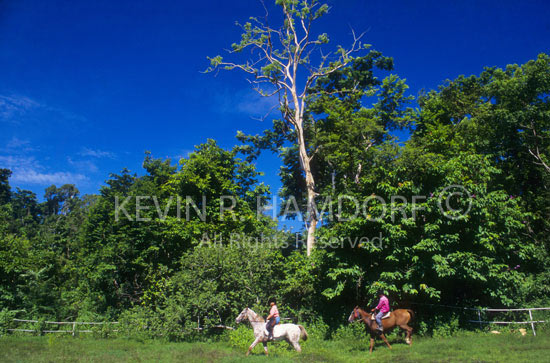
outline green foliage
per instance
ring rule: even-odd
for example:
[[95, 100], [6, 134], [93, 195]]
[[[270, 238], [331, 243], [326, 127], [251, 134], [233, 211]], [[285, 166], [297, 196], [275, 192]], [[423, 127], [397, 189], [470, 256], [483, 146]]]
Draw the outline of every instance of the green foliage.
[[359, 344], [363, 344], [363, 342], [366, 336], [365, 325], [359, 322], [352, 324], [344, 325], [340, 327], [332, 334], [331, 339], [334, 340], [346, 342], [359, 342]]
[[458, 317], [452, 315], [452, 317], [440, 320], [436, 319], [434, 323], [433, 336], [435, 338], [444, 338], [452, 336], [459, 331], [459, 322]]
[[[550, 155], [549, 58], [546, 54], [524, 64], [486, 70], [478, 76], [460, 77], [419, 98], [419, 110], [410, 109], [405, 81], [392, 74], [393, 60], [368, 47], [366, 55], [352, 59], [332, 73], [317, 79], [307, 94], [304, 127], [316, 185], [321, 221], [317, 232], [318, 247], [308, 258], [298, 246], [286, 244], [295, 237], [279, 229], [271, 219], [257, 214], [257, 203], [266, 201], [269, 191], [252, 161], [266, 148], [282, 157], [282, 197], [296, 196], [300, 212], [307, 212], [306, 193], [295, 134], [285, 120], [277, 120], [261, 135], [237, 134], [244, 145], [226, 151], [210, 139], [176, 165], [145, 154], [142, 177], [124, 170], [118, 175], [112, 174], [97, 196], [81, 196], [74, 185], [48, 186], [42, 203], [34, 193], [9, 186], [10, 170], [0, 169], [0, 334], [5, 334], [14, 316], [41, 319], [34, 327], [44, 329], [46, 320], [84, 321], [120, 321], [119, 335], [143, 340], [160, 339], [171, 341], [227, 339], [234, 348], [247, 348], [252, 332], [246, 326], [222, 334], [216, 325], [233, 326], [235, 317], [246, 305], [265, 315], [269, 297], [277, 297], [281, 315], [305, 326], [311, 338], [303, 347], [320, 348], [326, 338], [332, 337], [340, 348], [350, 339], [355, 350], [367, 339], [360, 324], [344, 325], [353, 305], [371, 306], [378, 288], [387, 291], [392, 307], [414, 307], [416, 333], [440, 338], [460, 335], [461, 329], [477, 329], [471, 312], [438, 311], [427, 303], [467, 306], [509, 307], [547, 305], [550, 288], [548, 163]], [[279, 1], [297, 17], [321, 16], [327, 8], [309, 6], [309, 2]], [[244, 25], [246, 42], [267, 40], [252, 22]], [[402, 146], [392, 136], [393, 129], [413, 129], [411, 138]], [[113, 327], [93, 328], [98, 337], [114, 336]], [[260, 71], [272, 78], [280, 69], [275, 66], [266, 66]], [[337, 200], [340, 195], [347, 195], [341, 211]], [[282, 345], [274, 350], [282, 355], [289, 354]], [[362, 202], [356, 215], [353, 199]], [[223, 59], [215, 57], [213, 65], [220, 65]], [[177, 195], [182, 198], [178, 217]], [[329, 241], [344, 241], [334, 248]]]
[[[328, 239], [343, 236], [354, 238], [382, 236], [382, 247], [366, 244], [333, 251], [336, 262], [326, 274], [335, 281], [326, 291], [326, 297], [355, 296], [357, 302], [369, 297], [381, 286], [397, 304], [418, 301], [444, 302], [453, 305], [509, 306], [521, 304], [545, 287], [529, 289], [533, 275], [542, 273], [547, 260], [548, 240], [543, 220], [548, 220], [547, 208], [538, 202], [548, 193], [543, 185], [547, 177], [543, 163], [536, 161], [529, 151], [533, 151], [533, 140], [526, 136], [528, 130], [545, 133], [548, 128], [546, 123], [548, 56], [540, 56], [523, 66], [509, 66], [506, 71], [488, 70], [479, 77], [462, 77], [420, 99], [421, 109], [412, 138], [399, 150], [386, 144], [362, 154], [354, 151], [351, 156], [324, 163], [320, 157], [318, 170], [329, 169], [320, 199], [332, 197], [332, 211], [338, 208], [334, 197], [343, 193], [362, 202], [370, 195], [382, 197], [388, 204], [370, 202], [361, 216], [354, 215], [353, 205], [340, 215], [348, 220], [328, 219], [320, 235]], [[343, 152], [329, 152], [331, 158], [342, 155], [360, 144], [359, 140], [349, 140], [339, 135], [354, 135], [352, 130], [333, 134], [334, 143]], [[508, 97], [508, 92], [525, 94], [529, 99], [525, 101], [538, 111], [529, 118], [535, 124], [524, 128], [527, 123], [522, 111], [526, 106]], [[495, 127], [495, 118], [504, 116], [514, 123], [508, 135], [501, 134], [502, 127]], [[526, 170], [533, 177], [538, 178], [536, 183], [516, 184]], [[462, 197], [456, 197], [452, 185], [463, 186]], [[392, 196], [402, 196], [405, 200], [392, 200]], [[543, 136], [539, 142], [541, 147], [547, 139]], [[413, 204], [415, 196], [425, 196]], [[331, 145], [328, 137], [323, 145]], [[348, 177], [336, 179], [335, 174]], [[288, 183], [290, 189], [297, 184]], [[394, 114], [387, 119], [397, 119]]]
[[44, 331], [44, 330], [48, 330], [47, 329], [46, 319], [43, 317], [39, 317], [32, 327], [33, 330], [35, 330], [36, 334], [41, 336], [45, 334]]
[[313, 319], [307, 323], [303, 325], [308, 333], [308, 342], [317, 341], [322, 341], [326, 340], [330, 338], [330, 329], [329, 325], [324, 322], [321, 318], [316, 318], [318, 319]]
[[9, 169], [0, 168], [0, 205], [3, 205], [9, 202], [11, 198], [11, 188], [8, 180], [12, 173]]
[[154, 338], [162, 338], [162, 323], [157, 314], [153, 311], [140, 306], [136, 306], [122, 312], [119, 317], [118, 332], [120, 336], [136, 339], [142, 341]]
[[240, 325], [237, 329], [230, 331], [228, 335], [228, 344], [232, 347], [245, 351], [249, 347], [251, 343], [254, 339], [254, 335], [252, 330], [250, 328], [243, 325]]
[[12, 328], [13, 324], [13, 319], [15, 318], [16, 312], [11, 310], [6, 309], [8, 308], [3, 308], [0, 312], [0, 336], [4, 336], [8, 333], [8, 329]]
[[209, 328], [219, 324], [233, 325], [235, 318], [243, 308], [261, 302], [265, 305], [271, 293], [277, 289], [275, 277], [280, 275], [280, 253], [272, 247], [253, 248], [230, 246], [218, 246], [197, 248], [189, 252], [182, 258], [181, 267], [162, 287], [158, 298], [153, 305], [145, 304], [150, 309], [156, 311], [163, 321], [170, 325], [169, 331], [179, 331], [181, 336], [197, 334], [197, 329]]

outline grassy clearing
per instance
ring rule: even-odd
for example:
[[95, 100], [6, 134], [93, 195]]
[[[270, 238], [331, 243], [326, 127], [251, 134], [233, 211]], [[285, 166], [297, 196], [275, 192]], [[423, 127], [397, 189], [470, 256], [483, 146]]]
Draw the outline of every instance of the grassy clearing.
[[[538, 337], [528, 336], [522, 337], [517, 334], [505, 333], [498, 335], [483, 333], [464, 333], [452, 338], [416, 338], [412, 347], [407, 346], [398, 339], [391, 341], [394, 347], [391, 351], [378, 342], [372, 355], [368, 354], [368, 342], [366, 338], [360, 341], [346, 341], [342, 340], [322, 341], [313, 339], [303, 344], [304, 351], [300, 354], [290, 350], [285, 343], [271, 344], [269, 361], [280, 362], [361, 362], [367, 361], [422, 362], [547, 362], [550, 356], [550, 334], [541, 332]], [[54, 361], [107, 362], [139, 361], [146, 362], [171, 362], [175, 361], [196, 362], [266, 362], [261, 346], [256, 348], [251, 357], [245, 358], [243, 349], [234, 347], [226, 342], [202, 343], [168, 343], [157, 341], [139, 341], [119, 338], [115, 339], [77, 338], [53, 336], [38, 337], [24, 336], [8, 336], [0, 338], [0, 362], [50, 362]]]

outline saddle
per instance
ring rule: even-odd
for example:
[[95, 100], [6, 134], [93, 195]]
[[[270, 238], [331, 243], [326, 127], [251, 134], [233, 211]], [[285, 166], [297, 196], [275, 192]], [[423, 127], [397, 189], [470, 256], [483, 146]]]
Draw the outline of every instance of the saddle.
[[[266, 322], [266, 324], [264, 326], [264, 331], [265, 335], [269, 337], [270, 336], [269, 332], [267, 328], [268, 322]], [[271, 329], [272, 329], [272, 331], [274, 330], [276, 326], [280, 324], [281, 323], [275, 323]], [[273, 336], [271, 336], [271, 339], [273, 339]]]
[[[383, 315], [381, 319], [384, 320], [382, 319], [386, 319], [390, 317], [391, 315], [391, 311], [389, 311], [384, 315]], [[371, 316], [371, 320], [375, 320], [375, 316], [373, 313]]]

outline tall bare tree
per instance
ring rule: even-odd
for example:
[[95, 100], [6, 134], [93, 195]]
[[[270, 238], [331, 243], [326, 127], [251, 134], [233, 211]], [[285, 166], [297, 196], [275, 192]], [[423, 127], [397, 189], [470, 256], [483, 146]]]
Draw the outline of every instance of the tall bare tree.
[[275, 3], [280, 7], [283, 17], [282, 25], [273, 28], [268, 21], [270, 17], [268, 9], [262, 1], [266, 13], [262, 20], [252, 17], [246, 24], [238, 24], [243, 32], [239, 43], [234, 43], [229, 53], [237, 58], [236, 53], [241, 53], [246, 49], [250, 50], [249, 57], [240, 61], [227, 61], [219, 55], [209, 59], [212, 65], [206, 70], [211, 72], [218, 69], [241, 70], [249, 76], [248, 80], [256, 91], [263, 97], [278, 97], [278, 104], [283, 120], [288, 127], [295, 132], [300, 164], [305, 180], [307, 192], [307, 214], [306, 218], [307, 236], [307, 256], [311, 254], [315, 244], [315, 233], [319, 219], [315, 202], [316, 192], [315, 179], [310, 166], [316, 150], [308, 150], [308, 142], [304, 129], [304, 113], [307, 107], [307, 100], [315, 95], [311, 91], [318, 79], [325, 77], [348, 65], [353, 61], [355, 52], [369, 47], [361, 43], [361, 37], [351, 31], [353, 38], [351, 46], [347, 49], [339, 46], [332, 52], [323, 52], [323, 46], [330, 42], [327, 34], [323, 33], [316, 36], [312, 34], [312, 24], [329, 10], [328, 5], [320, 3], [316, 0], [276, 0]]

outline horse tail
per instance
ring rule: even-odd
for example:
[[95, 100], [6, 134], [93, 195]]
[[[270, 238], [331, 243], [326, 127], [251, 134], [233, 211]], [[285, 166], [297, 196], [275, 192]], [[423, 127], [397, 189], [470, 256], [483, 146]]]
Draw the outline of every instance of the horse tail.
[[300, 329], [301, 333], [300, 338], [304, 341], [306, 341], [308, 339], [308, 335], [305, 329], [302, 325], [298, 325], [298, 326]]
[[410, 315], [410, 319], [409, 322], [411, 322], [414, 318], [415, 314], [414, 314], [413, 310], [409, 309], [407, 309], [407, 311]]

